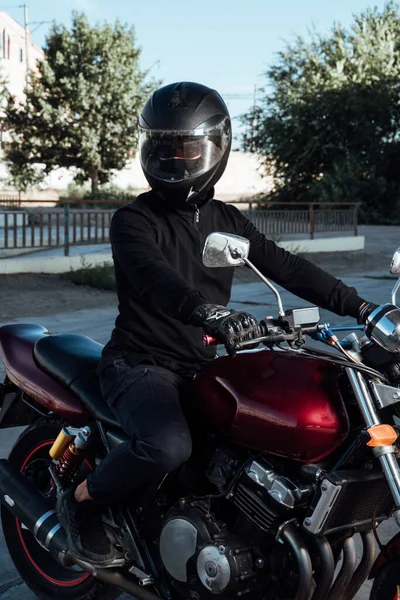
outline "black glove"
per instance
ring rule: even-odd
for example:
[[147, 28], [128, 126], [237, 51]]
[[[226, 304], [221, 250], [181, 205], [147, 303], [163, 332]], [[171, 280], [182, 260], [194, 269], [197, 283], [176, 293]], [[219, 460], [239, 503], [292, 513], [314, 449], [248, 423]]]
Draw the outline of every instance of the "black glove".
[[192, 314], [190, 320], [193, 325], [198, 326], [202, 326], [206, 334], [210, 335], [225, 345], [227, 351], [231, 356], [235, 355], [235, 347], [238, 342], [251, 340], [261, 335], [260, 326], [257, 320], [251, 315], [245, 312], [240, 312], [228, 309], [220, 305], [206, 304], [198, 307]]
[[358, 319], [357, 320], [358, 324], [365, 324], [368, 317], [378, 306], [378, 305], [373, 303], [367, 302], [366, 302], [360, 307]]

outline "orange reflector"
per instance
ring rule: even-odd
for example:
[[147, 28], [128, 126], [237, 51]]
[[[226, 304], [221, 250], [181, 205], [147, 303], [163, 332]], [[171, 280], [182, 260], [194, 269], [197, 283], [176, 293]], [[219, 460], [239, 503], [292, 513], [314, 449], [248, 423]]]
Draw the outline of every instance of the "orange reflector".
[[398, 436], [396, 432], [393, 427], [387, 424], [382, 424], [380, 425], [372, 426], [367, 430], [371, 438], [367, 445], [371, 447], [375, 447], [388, 446], [394, 443]]

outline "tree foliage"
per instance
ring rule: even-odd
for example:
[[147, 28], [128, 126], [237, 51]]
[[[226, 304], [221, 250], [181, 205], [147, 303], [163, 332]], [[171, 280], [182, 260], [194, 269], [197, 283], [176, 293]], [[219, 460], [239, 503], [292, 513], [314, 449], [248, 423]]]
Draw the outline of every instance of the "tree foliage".
[[0, 110], [3, 117], [3, 112], [6, 106], [9, 95], [8, 86], [8, 79], [6, 75], [0, 70]]
[[38, 71], [31, 73], [25, 101], [17, 103], [14, 98], [9, 101], [6, 113], [13, 139], [6, 149], [6, 157], [9, 163], [11, 175], [20, 188], [25, 188], [41, 180], [54, 169], [61, 167], [74, 168], [75, 180], [80, 183], [90, 179], [94, 191], [99, 183], [107, 182], [114, 171], [124, 168], [137, 143], [137, 132], [136, 121], [139, 110], [152, 89], [152, 83], [146, 83], [146, 73], [139, 69], [140, 50], [136, 45], [134, 29], [123, 25], [118, 20], [113, 27], [106, 23], [91, 27], [84, 15], [74, 12], [71, 31], [62, 25], [53, 24], [44, 48], [45, 58], [38, 63]]
[[374, 8], [354, 17], [351, 28], [347, 30], [336, 24], [326, 37], [313, 32], [308, 40], [298, 37], [279, 54], [276, 63], [266, 72], [267, 84], [262, 91], [262, 101], [254, 116], [252, 112], [244, 117], [249, 124], [255, 119], [252, 150], [262, 153], [267, 172], [275, 177], [276, 185], [273, 196], [285, 201], [361, 202], [365, 221], [393, 222], [400, 219], [400, 28], [399, 6], [389, 1], [381, 12]]
[[5, 115], [5, 109], [7, 105], [10, 94], [8, 89], [9, 85], [8, 78], [0, 68], [0, 128], [1, 136], [7, 131], [8, 127], [7, 121]]

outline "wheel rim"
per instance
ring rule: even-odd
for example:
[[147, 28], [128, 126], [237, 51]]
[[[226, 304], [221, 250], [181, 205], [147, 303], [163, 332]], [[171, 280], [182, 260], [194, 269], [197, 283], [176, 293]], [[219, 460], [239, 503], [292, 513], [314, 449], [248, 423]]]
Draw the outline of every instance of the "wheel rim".
[[[19, 540], [26, 556], [28, 560], [38, 574], [50, 583], [59, 587], [74, 587], [79, 585], [91, 577], [91, 574], [74, 568], [67, 568], [62, 565], [46, 550], [41, 546], [30, 532], [24, 528], [19, 520], [15, 518], [16, 529]], [[38, 477], [38, 489], [45, 485], [45, 477], [49, 482], [48, 465], [50, 464], [49, 449], [53, 444], [55, 440], [50, 440], [41, 443], [32, 450], [27, 457], [20, 468], [20, 472], [26, 475], [28, 469], [33, 469], [36, 485], [36, 477]], [[85, 465], [88, 470], [92, 470], [92, 465], [85, 459]]]

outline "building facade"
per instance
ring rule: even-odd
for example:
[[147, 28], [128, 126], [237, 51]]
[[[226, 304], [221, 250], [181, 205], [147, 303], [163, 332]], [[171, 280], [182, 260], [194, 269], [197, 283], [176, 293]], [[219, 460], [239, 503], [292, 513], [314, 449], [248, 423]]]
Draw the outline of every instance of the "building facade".
[[[5, 11], [0, 11], [0, 75], [6, 80], [8, 91], [19, 100], [24, 100], [24, 91], [27, 79], [28, 70], [36, 70], [36, 65], [38, 60], [43, 58], [44, 54], [40, 48], [32, 43], [30, 34], [28, 32], [28, 44], [26, 44], [26, 34], [24, 26], [19, 23]], [[0, 127], [0, 196], [8, 187], [8, 182], [9, 176], [7, 167], [3, 159], [3, 142], [9, 141], [9, 134]], [[0, 106], [0, 119], [4, 119], [4, 114]]]
[[25, 28], [4, 11], [0, 11], [0, 73], [7, 79], [9, 92], [21, 100], [24, 95], [24, 88], [26, 83], [28, 64], [30, 69], [34, 70], [38, 60], [43, 58], [43, 51], [37, 46], [32, 43], [30, 34], [28, 32], [28, 44], [26, 44], [26, 35]]

